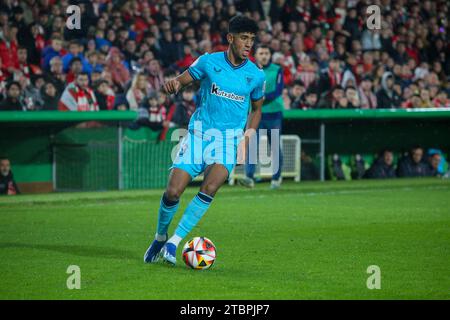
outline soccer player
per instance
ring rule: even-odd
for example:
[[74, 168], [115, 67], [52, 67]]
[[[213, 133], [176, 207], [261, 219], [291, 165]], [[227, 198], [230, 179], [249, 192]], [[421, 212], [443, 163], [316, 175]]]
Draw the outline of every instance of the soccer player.
[[[271, 182], [271, 188], [276, 189], [280, 187], [282, 179], [281, 177], [282, 155], [280, 142], [284, 106], [282, 96], [283, 86], [283, 74], [282, 69], [279, 65], [271, 63], [271, 52], [269, 46], [261, 45], [255, 49], [255, 56], [256, 62], [264, 71], [266, 78], [266, 87], [265, 98], [262, 109], [262, 118], [255, 138], [259, 140], [259, 130], [263, 129], [267, 129], [267, 134], [269, 145], [274, 144], [271, 149], [274, 149], [272, 153], [272, 166], [274, 170]], [[245, 169], [246, 177], [238, 181], [243, 185], [251, 188], [254, 187], [254, 175], [256, 167], [254, 163], [248, 163], [252, 159], [247, 158]], [[272, 141], [272, 130], [279, 130], [273, 134], [277, 141]]]
[[[227, 179], [236, 163], [236, 153], [242, 162], [246, 152], [236, 152], [245, 150], [245, 143], [258, 127], [261, 117], [261, 110], [264, 97], [265, 77], [264, 72], [248, 59], [258, 30], [256, 22], [244, 16], [235, 16], [230, 20], [227, 38], [229, 45], [227, 51], [201, 55], [185, 72], [174, 79], [167, 81], [163, 89], [170, 94], [175, 94], [194, 81], [200, 81], [200, 98], [196, 110], [192, 116], [188, 128], [188, 133], [180, 144], [179, 152], [170, 172], [168, 184], [160, 203], [156, 235], [154, 240], [144, 255], [144, 261], [149, 263], [157, 261], [160, 257], [169, 264], [176, 264], [176, 247], [197, 224], [210, 206], [217, 191]], [[179, 200], [188, 184], [203, 171], [204, 179], [199, 191], [188, 205], [172, 237], [168, 238], [168, 228], [179, 206]], [[243, 132], [246, 127], [245, 136], [229, 135], [230, 130]], [[210, 132], [221, 133], [220, 137]], [[208, 152], [212, 148], [217, 152]]]

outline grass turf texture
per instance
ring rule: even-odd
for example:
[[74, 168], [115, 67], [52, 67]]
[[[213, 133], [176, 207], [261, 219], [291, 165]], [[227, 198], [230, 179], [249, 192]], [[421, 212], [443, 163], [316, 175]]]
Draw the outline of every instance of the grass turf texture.
[[[218, 258], [212, 269], [205, 271], [190, 270], [183, 263], [178, 249], [178, 266], [172, 267], [160, 263], [151, 265], [143, 263], [142, 257], [154, 233], [161, 190], [34, 195], [0, 198], [0, 299], [354, 299], [383, 299], [450, 298], [450, 180], [421, 180], [368, 181], [284, 184], [281, 190], [271, 191], [266, 183], [251, 190], [225, 186], [216, 197], [209, 211], [189, 236], [207, 236], [217, 245]], [[81, 290], [68, 290], [66, 285], [68, 265], [78, 265], [81, 269]], [[366, 286], [368, 265], [378, 265], [381, 269], [381, 290], [369, 290]], [[174, 230], [184, 208], [198, 189], [190, 187], [183, 197], [179, 211], [170, 230]]]

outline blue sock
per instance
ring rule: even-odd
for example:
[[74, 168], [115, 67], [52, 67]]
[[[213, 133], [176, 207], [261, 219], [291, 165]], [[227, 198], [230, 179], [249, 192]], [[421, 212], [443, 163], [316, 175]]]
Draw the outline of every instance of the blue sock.
[[189, 232], [194, 228], [205, 213], [209, 207], [213, 199], [213, 197], [201, 192], [199, 192], [189, 204], [184, 213], [175, 231], [175, 235], [181, 238], [186, 237]]
[[179, 204], [179, 200], [173, 201], [169, 200], [164, 193], [161, 200], [159, 209], [158, 216], [157, 235], [166, 235], [167, 232], [172, 219], [176, 212], [178, 208]]

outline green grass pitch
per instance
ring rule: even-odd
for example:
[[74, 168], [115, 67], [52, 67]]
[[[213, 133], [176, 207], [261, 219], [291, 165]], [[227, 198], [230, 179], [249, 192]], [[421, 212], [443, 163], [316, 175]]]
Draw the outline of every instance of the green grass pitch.
[[[156, 215], [162, 190], [35, 195], [0, 198], [0, 299], [423, 299], [450, 299], [450, 180], [419, 180], [369, 181], [284, 184], [280, 190], [272, 191], [264, 183], [252, 190], [226, 186], [218, 193], [209, 211], [189, 236], [207, 236], [217, 245], [217, 261], [210, 270], [196, 271], [188, 269], [181, 260], [179, 248], [177, 266], [172, 267], [162, 264], [144, 264], [142, 258], [156, 227]], [[69, 290], [66, 285], [68, 265], [78, 265], [81, 270], [81, 290]], [[381, 270], [381, 290], [369, 290], [366, 285], [369, 265], [378, 265]], [[184, 208], [198, 189], [190, 187], [183, 196], [179, 211], [169, 231], [174, 230]]]

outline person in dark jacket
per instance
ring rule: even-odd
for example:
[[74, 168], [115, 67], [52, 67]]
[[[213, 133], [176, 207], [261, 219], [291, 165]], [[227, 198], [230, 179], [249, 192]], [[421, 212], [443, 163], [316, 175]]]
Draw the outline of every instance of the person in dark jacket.
[[398, 165], [397, 172], [398, 177], [423, 177], [428, 175], [428, 168], [427, 164], [423, 160], [423, 149], [420, 147], [414, 147], [408, 155], [400, 160]]
[[395, 178], [396, 174], [393, 163], [393, 154], [391, 150], [386, 149], [381, 152], [379, 157], [372, 165], [366, 173], [365, 177], [373, 179], [380, 179]]
[[42, 86], [40, 91], [42, 100], [42, 108], [39, 110], [46, 111], [54, 111], [58, 110], [58, 105], [60, 97], [60, 95], [57, 91], [56, 86], [51, 82], [47, 82]]
[[399, 108], [401, 102], [401, 98], [394, 89], [394, 75], [390, 72], [385, 72], [382, 77], [381, 83], [381, 87], [377, 93], [377, 108], [381, 109], [384, 108], [384, 109]]
[[22, 111], [24, 110], [24, 106], [22, 102], [20, 101], [21, 91], [21, 87], [20, 83], [16, 81], [9, 82], [6, 87], [7, 95], [6, 99], [0, 102], [0, 111]]
[[439, 166], [441, 162], [441, 154], [436, 152], [429, 155], [427, 160], [428, 164], [427, 168], [428, 168], [427, 174], [425, 175], [432, 177], [439, 177], [443, 175], [439, 172]]
[[4, 157], [0, 157], [0, 195], [11, 195], [20, 194], [20, 191], [17, 185], [14, 180], [12, 171], [11, 170], [10, 160], [9, 159]]
[[172, 121], [179, 127], [183, 128], [187, 128], [190, 118], [195, 111], [196, 107], [194, 100], [194, 91], [192, 86], [185, 89], [182, 94], [182, 99], [176, 106], [175, 112], [173, 116]]

